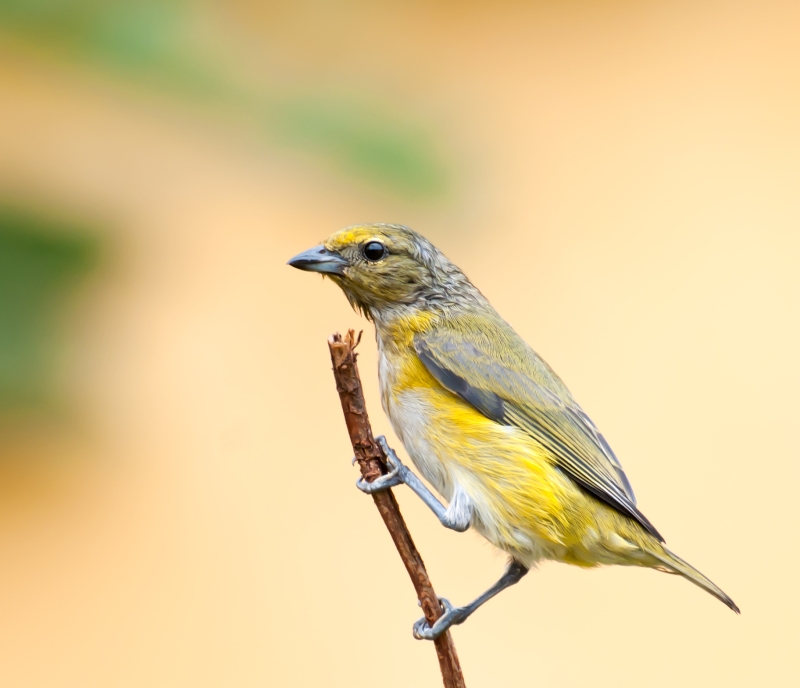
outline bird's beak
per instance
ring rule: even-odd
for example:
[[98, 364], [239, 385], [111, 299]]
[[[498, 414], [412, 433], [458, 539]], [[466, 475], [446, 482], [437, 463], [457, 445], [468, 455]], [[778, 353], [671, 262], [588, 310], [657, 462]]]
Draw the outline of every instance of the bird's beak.
[[350, 265], [341, 255], [320, 245], [301, 253], [289, 260], [287, 264], [300, 270], [344, 276], [344, 269]]

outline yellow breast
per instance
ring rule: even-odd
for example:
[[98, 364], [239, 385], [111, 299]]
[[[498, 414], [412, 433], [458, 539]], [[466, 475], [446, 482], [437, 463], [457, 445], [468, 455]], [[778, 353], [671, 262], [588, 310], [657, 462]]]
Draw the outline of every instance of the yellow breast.
[[444, 388], [434, 379], [417, 355], [412, 344], [412, 335], [406, 330], [389, 338], [379, 336], [381, 385], [383, 406], [394, 428], [419, 471], [445, 499], [451, 500], [455, 487], [460, 485], [473, 501], [476, 517], [476, 528], [497, 546], [508, 549], [563, 545], [569, 520], [569, 510], [577, 488], [556, 469], [541, 446], [520, 429], [496, 423]]

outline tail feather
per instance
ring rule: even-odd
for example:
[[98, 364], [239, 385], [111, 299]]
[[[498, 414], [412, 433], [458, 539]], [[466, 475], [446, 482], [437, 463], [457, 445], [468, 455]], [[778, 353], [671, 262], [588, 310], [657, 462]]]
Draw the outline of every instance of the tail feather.
[[718, 599], [739, 615], [740, 610], [733, 600], [704, 575], [666, 548], [660, 547], [658, 551], [654, 548], [648, 548], [646, 552], [662, 564], [668, 572], [678, 574], [709, 593]]

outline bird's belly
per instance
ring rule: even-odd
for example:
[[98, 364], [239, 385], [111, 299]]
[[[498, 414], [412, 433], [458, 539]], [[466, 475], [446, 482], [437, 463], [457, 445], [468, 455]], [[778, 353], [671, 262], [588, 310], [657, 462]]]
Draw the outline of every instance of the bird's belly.
[[518, 428], [501, 425], [487, 418], [443, 388], [413, 388], [398, 394], [384, 394], [384, 405], [393, 427], [420, 473], [449, 502], [458, 488], [470, 498], [473, 509], [473, 527], [495, 545], [528, 563], [544, 558], [564, 559], [569, 543], [574, 537], [571, 533], [570, 514], [576, 499], [583, 498], [576, 486], [557, 470], [537, 443]]

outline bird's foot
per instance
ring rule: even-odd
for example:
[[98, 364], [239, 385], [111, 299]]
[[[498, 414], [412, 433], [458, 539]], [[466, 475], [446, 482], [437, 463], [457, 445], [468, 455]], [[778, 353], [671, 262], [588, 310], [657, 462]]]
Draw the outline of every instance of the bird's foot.
[[430, 626], [425, 616], [414, 623], [413, 630], [413, 634], [416, 639], [421, 640], [434, 640], [447, 631], [451, 626], [463, 623], [471, 612], [465, 607], [456, 608], [445, 598], [438, 598], [444, 612], [441, 617], [438, 618], [432, 626]]
[[[383, 450], [389, 470], [389, 472], [377, 478], [371, 482], [367, 482], [363, 478], [359, 478], [356, 485], [361, 491], [367, 494], [373, 494], [405, 483], [405, 477], [409, 473], [409, 469], [402, 463], [395, 452], [388, 445], [384, 436], [379, 436], [376, 440]], [[353, 462], [357, 461], [354, 457]]]

